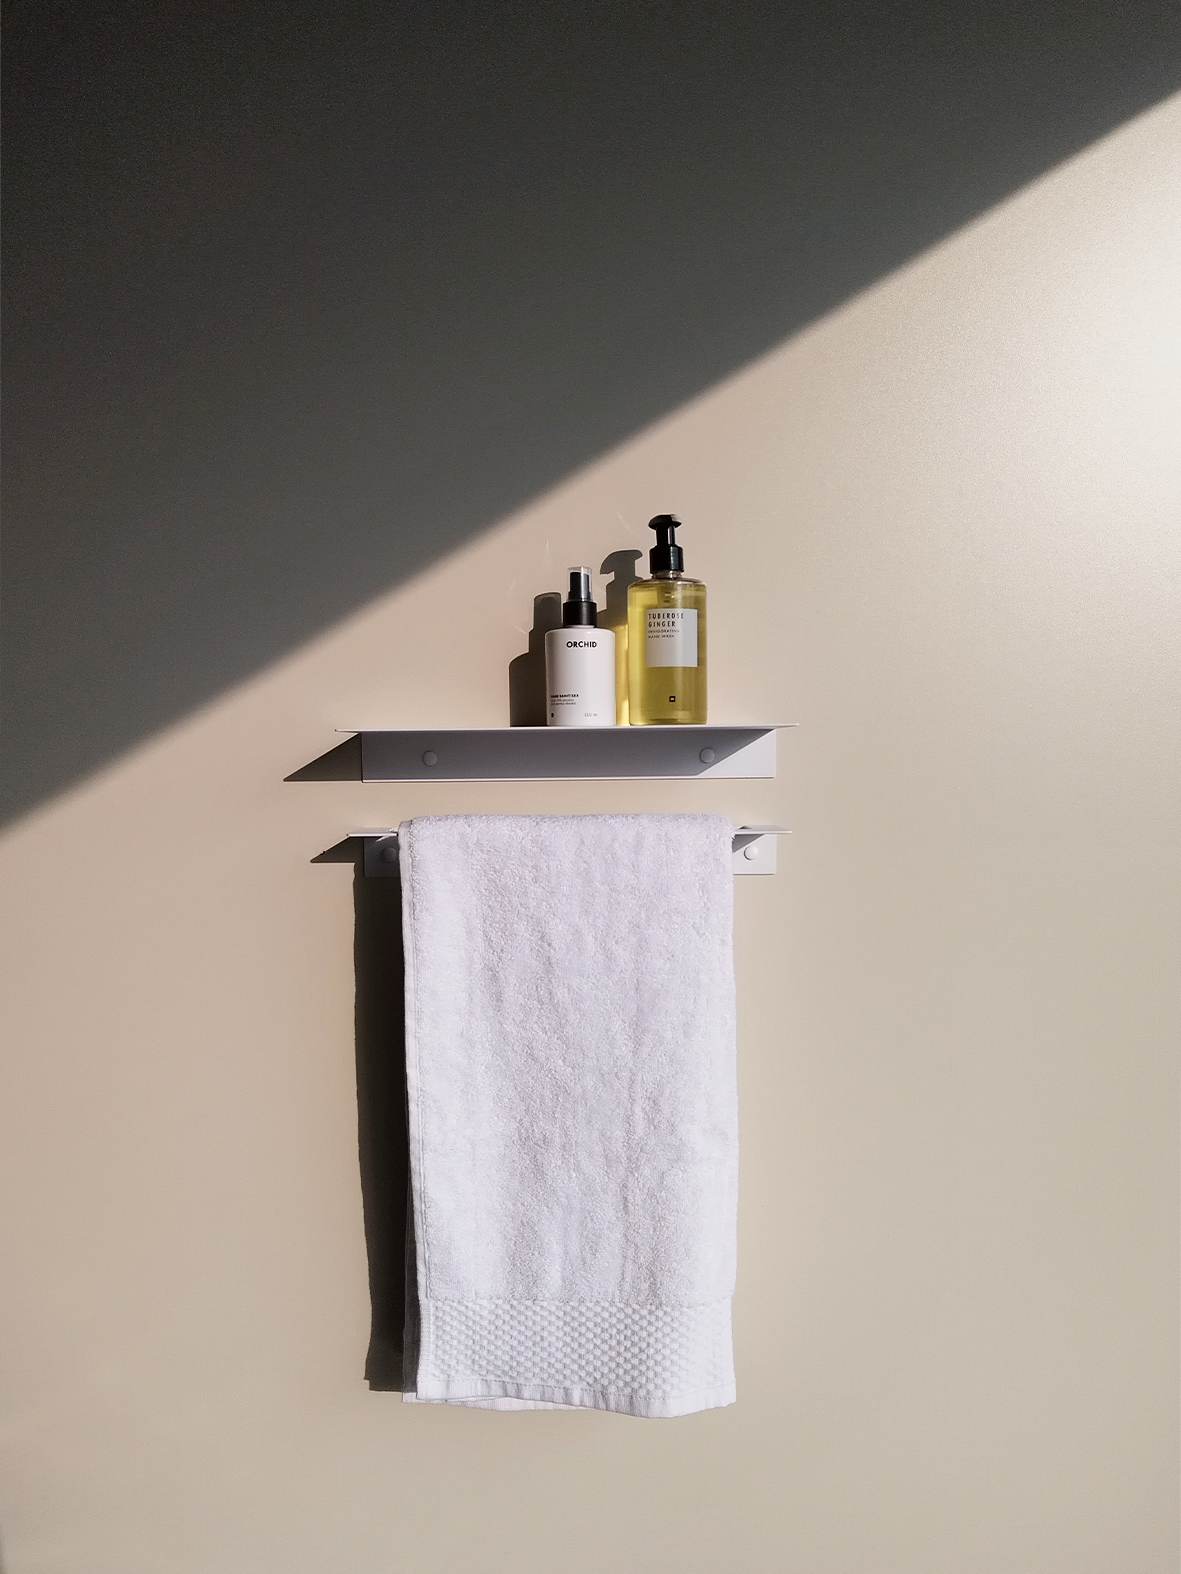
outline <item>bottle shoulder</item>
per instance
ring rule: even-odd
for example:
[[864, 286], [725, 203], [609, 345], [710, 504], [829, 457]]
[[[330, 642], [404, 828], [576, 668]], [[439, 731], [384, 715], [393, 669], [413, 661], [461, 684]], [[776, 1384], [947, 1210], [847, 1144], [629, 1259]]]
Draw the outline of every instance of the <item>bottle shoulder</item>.
[[594, 625], [574, 625], [567, 627], [560, 627], [546, 632], [545, 639], [547, 645], [569, 645], [573, 648], [584, 648], [602, 643], [614, 644], [615, 636], [614, 630], [609, 627]]
[[643, 580], [633, 581], [628, 588], [629, 606], [665, 598], [673, 601], [681, 599], [703, 602], [706, 594], [706, 582], [684, 575], [659, 575]]

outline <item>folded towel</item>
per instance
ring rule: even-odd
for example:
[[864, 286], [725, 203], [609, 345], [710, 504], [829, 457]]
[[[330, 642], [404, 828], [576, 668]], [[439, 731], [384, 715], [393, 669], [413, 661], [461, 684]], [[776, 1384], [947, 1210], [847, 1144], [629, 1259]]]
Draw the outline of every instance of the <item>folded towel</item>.
[[431, 816], [405, 822], [399, 832], [405, 942], [406, 1040], [413, 1229], [409, 1238], [406, 1399], [502, 1408], [593, 1407], [641, 1416], [674, 1416], [734, 1402], [730, 1307], [734, 1276], [737, 1152], [732, 941], [731, 823], [713, 815]]

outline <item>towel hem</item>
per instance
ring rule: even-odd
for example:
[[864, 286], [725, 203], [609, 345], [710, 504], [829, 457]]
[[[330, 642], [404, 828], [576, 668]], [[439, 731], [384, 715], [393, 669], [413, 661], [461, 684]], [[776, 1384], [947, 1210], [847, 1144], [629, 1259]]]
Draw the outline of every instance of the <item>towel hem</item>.
[[725, 1407], [736, 1402], [736, 1387], [732, 1382], [711, 1388], [664, 1394], [651, 1394], [601, 1389], [516, 1383], [483, 1379], [430, 1379], [420, 1382], [416, 1391], [403, 1396], [407, 1402], [427, 1402], [478, 1405], [481, 1400], [517, 1400], [524, 1404], [586, 1410], [594, 1409], [627, 1414], [642, 1418], [673, 1418], [709, 1409]]

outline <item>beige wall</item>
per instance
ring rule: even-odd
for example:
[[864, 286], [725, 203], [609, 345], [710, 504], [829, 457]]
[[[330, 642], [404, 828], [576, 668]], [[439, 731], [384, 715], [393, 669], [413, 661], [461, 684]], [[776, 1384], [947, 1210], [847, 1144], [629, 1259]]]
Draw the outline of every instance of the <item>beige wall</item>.
[[[378, 1574], [388, 1570], [862, 1574], [1171, 1574], [1176, 1567], [1177, 608], [1181, 474], [1181, 101], [1133, 124], [411, 583], [16, 827], [0, 843], [3, 902], [3, 1530], [9, 1574]], [[436, 811], [587, 810], [697, 808], [793, 825], [776, 878], [737, 886], [743, 1168], [735, 1408], [662, 1424], [594, 1414], [491, 1414], [407, 1406], [361, 1381], [369, 1312], [356, 1154], [350, 870], [308, 862], [350, 827]], [[281, 783], [346, 725], [498, 724], [532, 594], [558, 585], [564, 565], [643, 541], [649, 513], [680, 512], [690, 568], [710, 583], [713, 719], [796, 719], [776, 782], [390, 786]]]

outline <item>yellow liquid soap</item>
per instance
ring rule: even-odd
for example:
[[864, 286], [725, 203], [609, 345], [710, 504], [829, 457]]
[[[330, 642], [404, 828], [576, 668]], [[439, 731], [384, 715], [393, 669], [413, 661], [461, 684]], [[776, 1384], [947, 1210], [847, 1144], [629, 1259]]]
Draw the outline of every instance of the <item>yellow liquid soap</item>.
[[706, 584], [677, 570], [658, 570], [650, 579], [633, 582], [628, 588], [628, 660], [629, 720], [632, 725], [673, 724], [704, 724], [707, 718]]
[[627, 656], [628, 642], [628, 587], [639, 578], [635, 572], [635, 563], [643, 554], [637, 549], [624, 549], [613, 552], [602, 563], [600, 572], [614, 576], [607, 582], [605, 607], [598, 619], [600, 628], [608, 628], [614, 633], [616, 658], [617, 724], [625, 726], [629, 724], [629, 680]]

